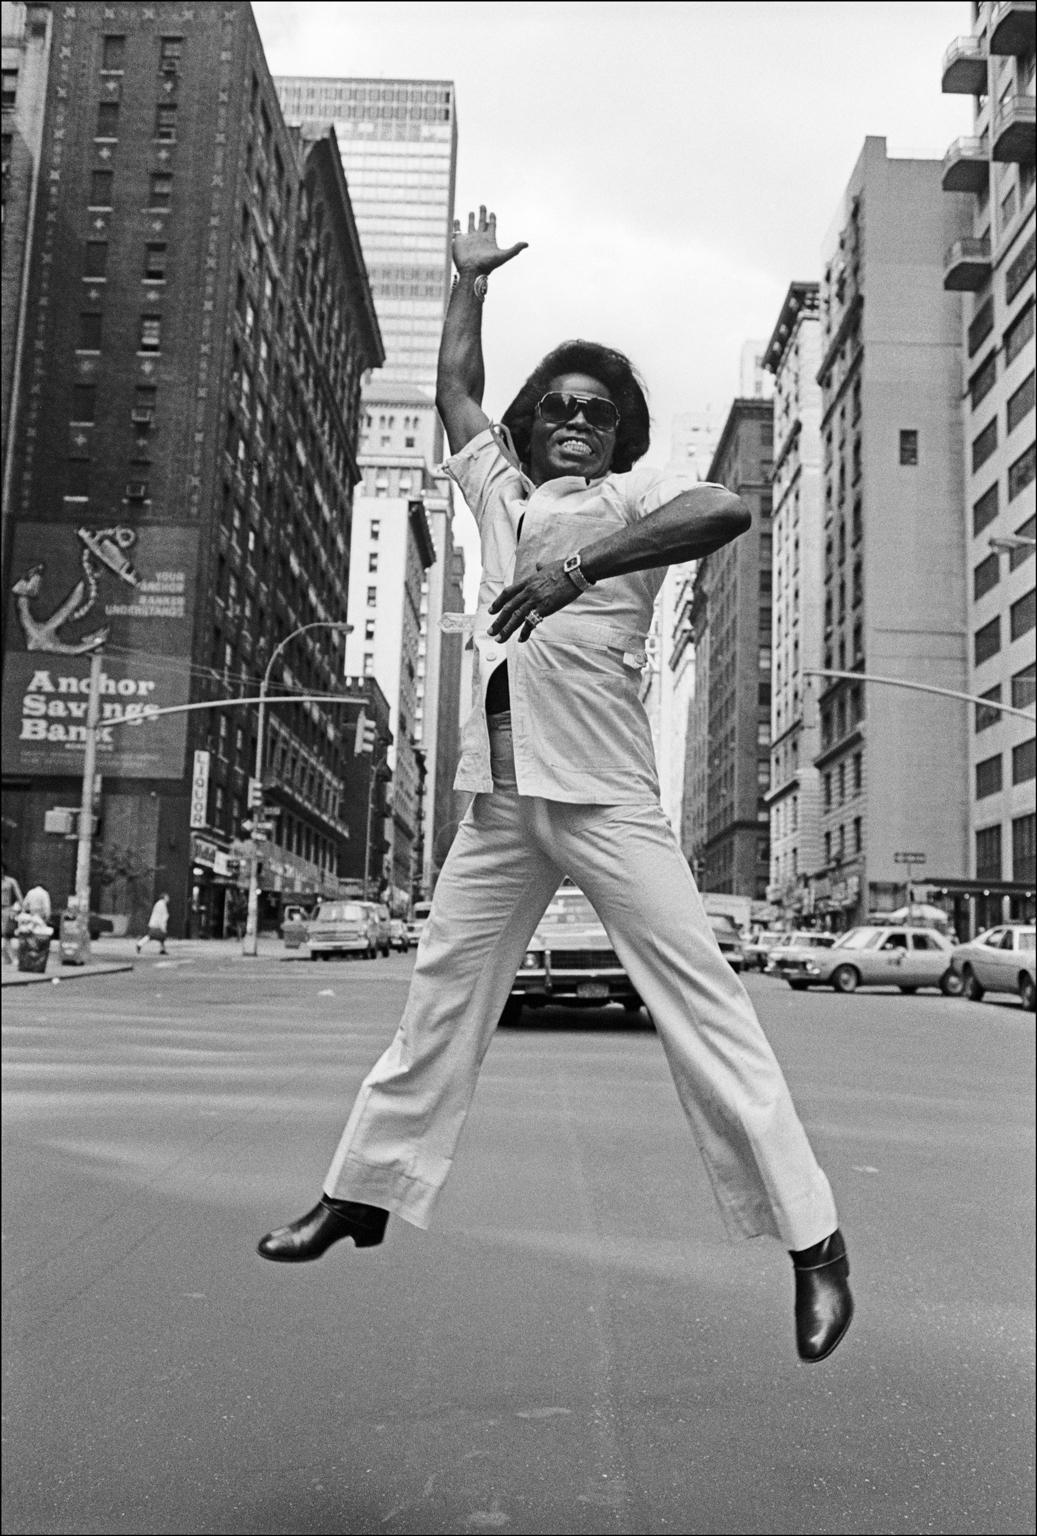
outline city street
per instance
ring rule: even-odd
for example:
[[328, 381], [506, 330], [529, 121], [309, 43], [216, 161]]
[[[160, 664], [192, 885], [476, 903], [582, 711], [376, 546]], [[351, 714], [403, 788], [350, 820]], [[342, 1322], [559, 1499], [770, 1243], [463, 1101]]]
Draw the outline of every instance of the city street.
[[838, 1200], [850, 1247], [857, 1316], [844, 1345], [821, 1366], [800, 1365], [793, 1345], [791, 1264], [775, 1242], [727, 1242], [653, 1030], [618, 1011], [540, 1014], [495, 1038], [456, 1165], [430, 1233], [393, 1220], [384, 1246], [363, 1253], [344, 1243], [312, 1266], [276, 1266], [256, 1257], [258, 1237], [313, 1205], [356, 1087], [396, 1026], [413, 957], [314, 964], [264, 938], [259, 959], [242, 959], [239, 945], [176, 944], [136, 961], [133, 972], [5, 991], [5, 1533], [1009, 1533], [1033, 1531], [1033, 1021], [1012, 998], [977, 1005], [936, 995], [793, 993], [780, 981], [752, 976], [749, 985]]

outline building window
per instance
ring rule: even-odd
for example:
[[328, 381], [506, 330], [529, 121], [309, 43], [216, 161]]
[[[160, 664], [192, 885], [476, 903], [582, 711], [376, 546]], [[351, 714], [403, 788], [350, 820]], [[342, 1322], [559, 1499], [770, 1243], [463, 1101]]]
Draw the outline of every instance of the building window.
[[977, 799], [985, 798], [1000, 791], [1003, 785], [1003, 762], [1001, 752], [977, 763], [975, 769], [975, 791]]
[[98, 104], [98, 112], [95, 133], [95, 137], [101, 139], [114, 139], [118, 137], [119, 115], [119, 103], [115, 101], [103, 101]]
[[1010, 607], [1010, 634], [1013, 642], [1034, 628], [1037, 623], [1037, 590], [1032, 589]]
[[977, 601], [998, 584], [1000, 577], [1000, 557], [998, 553], [993, 552], [973, 568], [973, 597]]
[[1019, 882], [1028, 882], [1032, 884], [1037, 876], [1037, 815], [1031, 813], [1012, 820], [1012, 880]]
[[977, 471], [990, 457], [997, 447], [997, 420], [995, 416], [974, 440], [972, 446], [972, 468], [973, 472]]
[[91, 174], [89, 204], [90, 208], [99, 208], [110, 209], [112, 205], [112, 196], [114, 176], [114, 172], [103, 170], [93, 170]]
[[161, 346], [161, 318], [157, 316], [142, 316], [140, 322], [138, 350], [143, 351], [158, 351]]
[[975, 410], [988, 393], [996, 381], [997, 371], [997, 356], [996, 351], [992, 351], [970, 381], [969, 389], [972, 409]]
[[914, 466], [918, 465], [918, 430], [908, 429], [899, 431], [899, 461], [900, 465]]
[[1009, 435], [1029, 412], [1033, 411], [1035, 402], [1035, 374], [1032, 370], [1020, 386], [1008, 399], [1006, 413], [1006, 431]]
[[375, 620], [367, 620], [365, 623], [365, 641], [373, 641], [375, 638]]
[[103, 279], [106, 273], [109, 247], [107, 241], [87, 241], [84, 246], [83, 271], [83, 277], [93, 279]]
[[974, 633], [974, 664], [979, 665], [999, 652], [1001, 643], [1000, 638], [1000, 616], [996, 616]]
[[[989, 706], [977, 705], [975, 709], [975, 731], [978, 733], [999, 723], [1002, 716], [1000, 710]], [[998, 684], [983, 693], [982, 697], [992, 701], [1001, 702], [1001, 685]]]
[[77, 345], [79, 350], [99, 351], [101, 346], [102, 326], [102, 317], [99, 312], [81, 313], [79, 320], [79, 333]]
[[164, 281], [166, 277], [167, 265], [167, 245], [163, 243], [148, 243], [145, 248], [143, 276], [146, 281]]
[[172, 174], [164, 172], [150, 174], [149, 207], [153, 209], [159, 209], [168, 208], [171, 203], [173, 180]]
[[1025, 561], [1034, 557], [1035, 547], [1033, 543], [1037, 518], [1033, 514], [1014, 530], [1016, 536], [1030, 541], [1029, 545], [1013, 548], [1009, 551], [1009, 568], [1014, 570]]
[[998, 483], [995, 481], [973, 506], [973, 537], [977, 536], [997, 517], [999, 506]]
[[1001, 826], [998, 825], [976, 831], [976, 875], [978, 879], [999, 881], [1002, 875]]
[[1037, 454], [1035, 454], [1035, 445], [1031, 443], [1020, 457], [1010, 465], [1008, 473], [1008, 494], [1009, 500], [1013, 499], [1028, 485], [1034, 480], [1037, 463]]
[[102, 43], [102, 70], [110, 72], [120, 72], [124, 69], [126, 36], [112, 34], [103, 36]]
[[179, 73], [182, 61], [183, 41], [181, 37], [161, 37], [160, 42], [160, 48], [159, 69], [162, 74], [175, 74]]
[[368, 569], [369, 573], [377, 573], [378, 569], [378, 552], [370, 552], [368, 560]]
[[71, 419], [74, 423], [91, 424], [95, 421], [96, 397], [96, 385], [74, 385], [72, 393], [72, 414]]
[[177, 107], [172, 104], [159, 104], [156, 109], [155, 126], [154, 136], [156, 140], [165, 141], [174, 141], [177, 137]]
[[367, 586], [367, 607], [375, 607], [377, 603], [377, 586]]
[[1037, 776], [1037, 738], [1031, 738], [1012, 749], [1012, 781], [1015, 786], [1033, 779]]
[[1035, 313], [1033, 305], [1027, 305], [1005, 334], [1004, 342], [1005, 363], [1007, 367], [1023, 349], [1028, 341], [1033, 337], [1035, 325]]
[[2, 94], [0, 100], [4, 109], [13, 109], [16, 105], [19, 70], [15, 68], [3, 68], [2, 73]]
[[1035, 681], [1035, 665], [1032, 661], [1011, 677], [1011, 704], [1017, 708], [1027, 708], [1037, 702], [1037, 681]]

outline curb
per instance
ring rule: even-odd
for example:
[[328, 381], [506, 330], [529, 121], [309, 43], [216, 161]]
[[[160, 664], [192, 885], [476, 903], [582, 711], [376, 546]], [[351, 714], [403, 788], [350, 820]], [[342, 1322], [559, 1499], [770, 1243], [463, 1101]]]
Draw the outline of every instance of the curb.
[[52, 974], [45, 973], [20, 973], [10, 976], [4, 975], [0, 981], [3, 988], [60, 982], [133, 971], [133, 964], [113, 964], [80, 967], [74, 966], [63, 966]]

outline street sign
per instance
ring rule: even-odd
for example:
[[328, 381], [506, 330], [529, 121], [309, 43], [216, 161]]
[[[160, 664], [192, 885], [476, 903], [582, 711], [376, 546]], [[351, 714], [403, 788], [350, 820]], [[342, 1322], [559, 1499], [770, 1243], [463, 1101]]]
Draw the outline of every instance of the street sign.
[[242, 828], [255, 840], [269, 838], [274, 830], [271, 822], [248, 819], [241, 822]]
[[924, 864], [927, 860], [926, 854], [917, 852], [896, 852], [893, 856], [894, 862], [910, 864]]

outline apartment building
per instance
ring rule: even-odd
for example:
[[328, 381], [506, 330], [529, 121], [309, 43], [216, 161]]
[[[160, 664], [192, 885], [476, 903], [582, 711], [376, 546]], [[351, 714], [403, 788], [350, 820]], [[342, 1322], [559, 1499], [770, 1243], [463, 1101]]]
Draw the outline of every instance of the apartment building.
[[[1037, 223], [1035, 216], [1035, 6], [1031, 3], [975, 4], [973, 35], [953, 40], [941, 65], [943, 91], [972, 97], [972, 132], [954, 141], [943, 160], [942, 186], [968, 202], [968, 229], [946, 249], [944, 282], [948, 290], [963, 295], [960, 390], [963, 416], [967, 662], [967, 691], [991, 702], [972, 711], [968, 741], [969, 841], [966, 862], [932, 870], [946, 896], [957, 904], [959, 928], [971, 932], [1010, 917], [1033, 917], [1037, 862], [1037, 819], [1033, 810], [1036, 768], [1033, 724], [1035, 604], [1034, 578], [1035, 380], [1034, 314]], [[1031, 713], [1031, 718], [1005, 712], [999, 705]]]
[[[959, 702], [863, 678], [883, 678], [962, 691], [967, 680], [960, 380], [961, 297], [944, 289], [942, 253], [969, 228], [968, 199], [941, 193], [939, 161], [888, 158], [884, 139], [868, 137], [825, 239], [820, 296], [824, 550], [823, 668], [853, 675], [822, 679], [818, 691], [821, 747], [813, 760], [821, 779], [822, 866], [810, 880], [814, 905], [837, 928], [901, 905], [908, 875], [964, 868], [969, 797], [962, 765], [969, 759], [966, 708]], [[925, 865], [905, 864], [904, 853], [924, 856]]]
[[427, 402], [421, 391], [391, 382], [377, 387], [365, 397], [364, 427], [359, 458], [362, 479], [354, 498], [349, 607], [355, 624], [345, 646], [348, 671], [375, 678], [388, 701], [394, 748], [389, 758], [394, 782], [392, 820], [388, 838], [388, 865], [384, 873], [395, 909], [406, 912], [413, 890], [419, 817], [425, 823], [429, 806], [421, 803], [428, 771], [428, 756], [418, 725], [424, 680], [422, 676], [427, 576], [438, 556], [425, 503], [438, 495], [419, 441]]
[[695, 694], [689, 713], [690, 727], [685, 780], [693, 798], [682, 818], [682, 835], [692, 828], [692, 839], [684, 848], [703, 890], [737, 894], [765, 900], [769, 873], [769, 819], [765, 798], [769, 785], [771, 626], [771, 474], [773, 443], [773, 409], [770, 399], [753, 397], [733, 400], [706, 478], [742, 496], [753, 516], [752, 526], [744, 535], [698, 563], [688, 616], [696, 653]]
[[[4, 739], [5, 863], [44, 882], [60, 901], [74, 886], [74, 813], [80, 802], [84, 697], [92, 652], [104, 655], [94, 905], [124, 922], [140, 923], [158, 886], [170, 890], [175, 931], [218, 934], [235, 928], [249, 854], [260, 854], [264, 919], [274, 922], [286, 895], [336, 891], [353, 762], [337, 705], [271, 706], [265, 757], [276, 832], [259, 850], [242, 838], [256, 745], [256, 712], [230, 704], [162, 717], [135, 729], [118, 723], [128, 704], [174, 707], [254, 696], [265, 678], [278, 690], [341, 695], [349, 570], [349, 537], [362, 378], [384, 355], [342, 170], [331, 134], [307, 146], [285, 126], [249, 6], [142, 7], [115, 3], [52, 7], [36, 216], [26, 263], [24, 359], [15, 385], [5, 566]], [[5, 129], [22, 83], [5, 79]]]
[[764, 364], [775, 377], [772, 536], [773, 586], [770, 788], [766, 797], [770, 815], [770, 879], [766, 897], [791, 927], [808, 920], [812, 911], [809, 875], [821, 866], [820, 777], [813, 760], [820, 748], [817, 681], [809, 674], [822, 666], [823, 504], [821, 477], [821, 391], [816, 377], [821, 360], [819, 284], [815, 282], [792, 282], [764, 352]]

